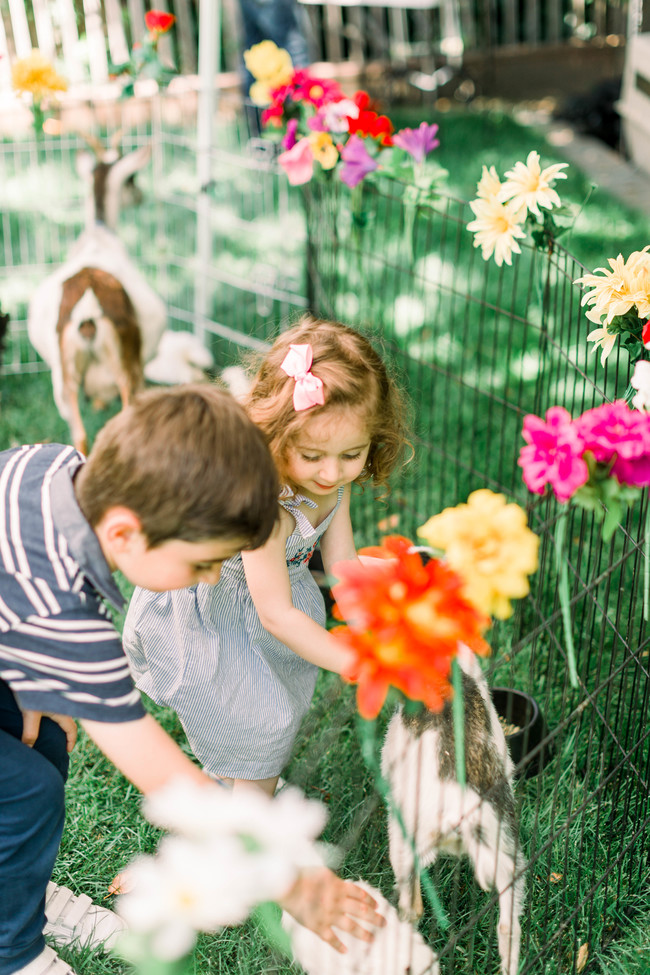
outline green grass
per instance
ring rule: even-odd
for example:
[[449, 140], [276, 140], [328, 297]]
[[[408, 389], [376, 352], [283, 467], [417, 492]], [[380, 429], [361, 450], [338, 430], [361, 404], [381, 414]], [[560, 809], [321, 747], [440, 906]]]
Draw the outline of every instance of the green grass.
[[[575, 312], [575, 294], [564, 285], [580, 272], [558, 260], [552, 269], [553, 304], [543, 304], [545, 266], [535, 252], [526, 250], [509, 270], [484, 265], [454, 206], [438, 204], [434, 218], [418, 213], [412, 228], [404, 225], [404, 210], [393, 202], [370, 197], [368, 225], [359, 236], [338, 216], [317, 211], [323, 293], [341, 317], [364, 324], [386, 349], [415, 406], [418, 455], [387, 509], [357, 501], [358, 541], [376, 542], [379, 521], [389, 511], [401, 514], [400, 529], [409, 533], [442, 506], [464, 500], [469, 490], [487, 483], [525, 499], [516, 464], [522, 413], [560, 401], [578, 409], [586, 397], [614, 392], [623, 380], [611, 368], [606, 375], [585, 347], [586, 320]], [[535, 507], [532, 525], [544, 535], [541, 567], [525, 608], [494, 630], [493, 682], [529, 690], [539, 701], [554, 738], [555, 756], [542, 775], [517, 783], [524, 849], [532, 861], [525, 929], [525, 951], [535, 958], [555, 933], [552, 950], [530, 970], [555, 975], [573, 971], [578, 947], [589, 943], [589, 973], [648, 973], [650, 888], [633, 834], [645, 800], [626, 770], [608, 782], [606, 773], [619, 756], [606, 729], [632, 741], [646, 726], [647, 702], [630, 666], [616, 683], [605, 682], [592, 701], [568, 690], [562, 663], [562, 636], [555, 599], [551, 523], [557, 511]], [[285, 777], [326, 803], [330, 814], [325, 838], [342, 849], [342, 874], [362, 877], [391, 895], [392, 877], [387, 857], [385, 813], [361, 754], [353, 689], [324, 673]], [[138, 795], [83, 735], [72, 759], [67, 825], [54, 879], [101, 899], [113, 875], [138, 853], [153, 851], [159, 834], [140, 817]], [[287, 189], [264, 176], [253, 186], [244, 169], [228, 163], [212, 188], [214, 265], [226, 276], [257, 279], [263, 267], [281, 268], [294, 283], [300, 279], [302, 255], [302, 202], [296, 190], [277, 221], [270, 211]], [[615, 536], [611, 558], [622, 562], [617, 570], [578, 518], [568, 536], [578, 579], [594, 580], [604, 572], [593, 597], [576, 598], [575, 617], [581, 675], [592, 691], [628, 652], [611, 634], [619, 614], [632, 639], [645, 640], [638, 599], [639, 575], [621, 532]], [[124, 221], [128, 247], [138, 252], [171, 303], [191, 316], [193, 224], [183, 203], [193, 203], [197, 191], [192, 155], [171, 144], [163, 147], [163, 208], [148, 207]], [[472, 198], [483, 163], [504, 171], [536, 147], [544, 164], [561, 160], [561, 154], [501, 111], [453, 113], [439, 117], [441, 145], [435, 156], [449, 174], [447, 189], [456, 198]], [[474, 924], [470, 919], [491, 901], [475, 884], [468, 866], [444, 858], [431, 873], [459, 940], [444, 973], [497, 975], [494, 908]], [[0, 391], [0, 447], [43, 440], [68, 441], [68, 430], [54, 409], [48, 373], [3, 376]], [[648, 222], [596, 190], [578, 217], [569, 240], [570, 250], [591, 269], [648, 243]], [[262, 938], [254, 920], [240, 928], [200, 938], [189, 969], [197, 975], [295, 972]], [[11, 218], [1, 225], [21, 263], [36, 262], [34, 245], [54, 222], [64, 239], [73, 208], [48, 204], [36, 211], [34, 174], [17, 167], [9, 183], [0, 179], [0, 199]], [[216, 320], [265, 338], [286, 313], [286, 305], [271, 298], [261, 308], [258, 296], [215, 284], [212, 310]], [[15, 267], [0, 276], [0, 305], [20, 319], [38, 272]], [[122, 975], [129, 967], [99, 952], [67, 955], [80, 975]], [[589, 178], [573, 169], [559, 187], [562, 197], [579, 207], [590, 192]], [[174, 714], [151, 704], [151, 709], [182, 747], [188, 748]], [[421, 930], [440, 951], [445, 944], [429, 910]], [[609, 880], [592, 887], [592, 881], [628, 842]], [[231, 342], [214, 339], [222, 364], [237, 353]], [[91, 438], [110, 413], [95, 415], [84, 406]], [[340, 242], [337, 255], [321, 243], [327, 233]], [[77, 190], [71, 180], [64, 183], [71, 200]]]

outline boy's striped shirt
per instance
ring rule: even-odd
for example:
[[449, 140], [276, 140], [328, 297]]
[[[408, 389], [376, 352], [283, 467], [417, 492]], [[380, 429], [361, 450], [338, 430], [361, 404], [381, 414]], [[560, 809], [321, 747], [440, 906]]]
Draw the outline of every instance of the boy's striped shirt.
[[79, 508], [73, 490], [73, 475], [84, 460], [72, 447], [53, 444], [39, 444], [0, 452], [0, 678], [9, 684], [21, 708], [62, 714], [102, 721], [120, 722], [137, 719], [145, 713], [138, 692], [134, 687], [119, 635], [112, 622], [104, 598], [120, 611], [125, 605], [96, 537]]

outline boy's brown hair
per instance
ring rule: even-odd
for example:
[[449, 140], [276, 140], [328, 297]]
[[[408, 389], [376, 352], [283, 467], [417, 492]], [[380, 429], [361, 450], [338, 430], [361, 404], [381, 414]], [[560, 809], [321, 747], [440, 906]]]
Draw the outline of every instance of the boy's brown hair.
[[[326, 413], [330, 408], [342, 408], [361, 411], [368, 425], [371, 444], [364, 470], [356, 480], [360, 483], [372, 479], [376, 486], [386, 488], [390, 474], [403, 463], [409, 449], [408, 410], [404, 397], [389, 373], [381, 357], [365, 336], [340, 322], [324, 320], [305, 315], [298, 324], [281, 334], [265, 356], [255, 377], [245, 404], [249, 414], [265, 433], [281, 477], [286, 480], [287, 448], [298, 437], [304, 421]], [[323, 381], [325, 404], [296, 413], [293, 404], [294, 380], [279, 368], [291, 345], [310, 343], [313, 354], [311, 372]]]
[[170, 539], [197, 542], [218, 538], [247, 539], [247, 547], [255, 548], [267, 541], [277, 517], [279, 485], [276, 469], [262, 434], [231, 395], [210, 384], [190, 384], [183, 386], [145, 391], [101, 429], [86, 461], [74, 483], [79, 506], [93, 528], [110, 508], [122, 505], [136, 513], [151, 549]]

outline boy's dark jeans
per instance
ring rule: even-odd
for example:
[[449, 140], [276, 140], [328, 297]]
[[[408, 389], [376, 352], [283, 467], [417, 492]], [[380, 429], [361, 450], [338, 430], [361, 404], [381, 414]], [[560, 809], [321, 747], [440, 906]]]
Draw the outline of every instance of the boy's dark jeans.
[[25, 966], [43, 950], [43, 937], [45, 892], [59, 848], [64, 822], [64, 786], [68, 768], [65, 733], [57, 724], [48, 718], [42, 719], [38, 739], [32, 748], [21, 743], [22, 716], [15, 699], [7, 684], [0, 679], [0, 975], [10, 975]]

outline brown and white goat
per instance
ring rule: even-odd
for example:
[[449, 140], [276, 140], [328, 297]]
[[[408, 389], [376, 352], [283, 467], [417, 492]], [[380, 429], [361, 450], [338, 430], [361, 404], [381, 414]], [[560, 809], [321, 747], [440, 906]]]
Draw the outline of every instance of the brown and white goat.
[[146, 146], [122, 156], [114, 146], [105, 152], [98, 143], [87, 140], [95, 152], [78, 153], [76, 170], [90, 185], [86, 207], [86, 227], [72, 247], [65, 263], [40, 284], [30, 302], [28, 316], [28, 335], [34, 347], [51, 369], [54, 399], [60, 414], [70, 427], [74, 446], [84, 454], [87, 450], [87, 440], [79, 402], [79, 391], [83, 390], [95, 408], [104, 407], [119, 394], [123, 408], [143, 385], [143, 367], [155, 354], [166, 323], [165, 304], [147, 282], [128, 254], [116, 231], [120, 208], [124, 202], [139, 202], [139, 191], [133, 182], [135, 174], [150, 160], [151, 148]]
[[454, 724], [450, 702], [439, 714], [423, 709], [419, 714], [407, 715], [400, 707], [391, 718], [382, 751], [382, 773], [390, 784], [392, 799], [401, 813], [408, 840], [394, 815], [389, 818], [389, 852], [398, 890], [400, 915], [412, 921], [420, 917], [423, 909], [419, 878], [415, 865], [414, 849], [423, 868], [432, 864], [441, 853], [470, 857], [478, 883], [484, 890], [497, 889], [499, 901], [498, 943], [502, 975], [517, 975], [521, 937], [520, 916], [524, 905], [526, 859], [520, 847], [513, 789], [514, 768], [485, 677], [472, 651], [461, 643], [457, 657], [462, 673], [465, 718], [464, 725], [466, 772], [466, 785], [463, 789], [456, 779]]

